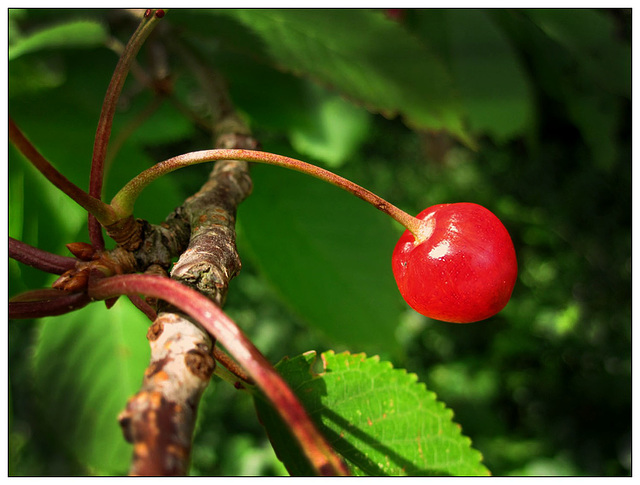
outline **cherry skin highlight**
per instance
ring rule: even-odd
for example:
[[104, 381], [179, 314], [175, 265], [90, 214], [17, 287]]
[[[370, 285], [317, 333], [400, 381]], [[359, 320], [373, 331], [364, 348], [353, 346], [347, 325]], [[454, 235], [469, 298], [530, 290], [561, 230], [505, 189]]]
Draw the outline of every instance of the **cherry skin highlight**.
[[499, 219], [486, 208], [472, 203], [437, 204], [424, 210], [416, 217], [423, 221], [423, 230], [420, 234], [421, 242], [417, 242], [415, 236], [408, 230], [401, 236], [393, 252], [392, 268], [400, 292], [407, 303], [416, 311], [433, 319], [456, 323], [469, 323], [486, 319], [501, 311], [509, 300], [517, 278], [517, 264], [515, 250], [508, 232]]

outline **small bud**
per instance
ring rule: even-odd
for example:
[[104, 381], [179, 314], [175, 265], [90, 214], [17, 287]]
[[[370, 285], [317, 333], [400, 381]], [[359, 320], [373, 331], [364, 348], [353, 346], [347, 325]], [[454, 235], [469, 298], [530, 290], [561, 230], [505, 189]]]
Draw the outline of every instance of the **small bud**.
[[84, 242], [74, 242], [66, 245], [70, 252], [79, 259], [85, 261], [91, 261], [94, 257], [95, 251], [92, 245]]
[[155, 14], [157, 18], [161, 18], [164, 17], [165, 13], [166, 12], [162, 9], [158, 9]]
[[60, 289], [64, 289], [65, 285], [71, 280], [76, 273], [76, 269], [74, 268], [67, 271], [60, 276], [52, 285], [53, 288]]
[[67, 281], [63, 285], [62, 289], [72, 292], [83, 289], [87, 286], [89, 275], [88, 271], [82, 270], [74, 275]]

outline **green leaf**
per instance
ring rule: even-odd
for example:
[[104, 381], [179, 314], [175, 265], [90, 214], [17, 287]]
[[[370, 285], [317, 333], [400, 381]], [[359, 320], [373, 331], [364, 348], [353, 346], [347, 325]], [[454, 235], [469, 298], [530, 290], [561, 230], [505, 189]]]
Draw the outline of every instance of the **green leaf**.
[[315, 85], [310, 85], [306, 98], [311, 105], [307, 111], [308, 122], [291, 125], [289, 134], [292, 145], [296, 150], [328, 165], [334, 167], [341, 165], [356, 151], [367, 136], [370, 123], [370, 116], [367, 112]]
[[621, 40], [616, 31], [617, 27], [613, 17], [609, 13], [592, 9], [528, 9], [523, 12], [550, 38], [569, 51], [573, 59], [579, 64], [581, 72], [586, 78], [591, 78], [599, 85], [610, 92], [624, 96], [630, 97], [631, 87], [631, 49], [629, 45]]
[[9, 44], [13, 44], [17, 42], [22, 36], [22, 34], [19, 26], [20, 22], [26, 17], [28, 13], [28, 9], [18, 9], [14, 8], [8, 10], [8, 27], [7, 31]]
[[9, 97], [13, 97], [28, 94], [32, 92], [54, 88], [59, 86], [64, 82], [65, 76], [58, 66], [50, 65], [47, 60], [39, 59], [31, 60], [19, 59], [11, 63], [8, 80], [9, 88]]
[[21, 37], [13, 44], [9, 46], [9, 61], [17, 58], [25, 54], [47, 49], [70, 48], [86, 48], [95, 47], [104, 44], [108, 37], [108, 33], [104, 25], [100, 22], [88, 20], [73, 20], [65, 23], [53, 26], [47, 27], [28, 36]]
[[[71, 256], [65, 244], [85, 237], [87, 215], [77, 204], [48, 181], [12, 146], [8, 151], [8, 158], [9, 236], [41, 249], [60, 255]], [[51, 283], [53, 276], [11, 260], [9, 286], [10, 293], [41, 287]]]
[[387, 116], [402, 115], [408, 124], [420, 129], [446, 130], [464, 140], [468, 140], [462, 125], [460, 109], [455, 98], [450, 76], [442, 62], [397, 23], [388, 19], [380, 12], [368, 10], [339, 9], [335, 10], [294, 9], [274, 10], [228, 10], [212, 12], [217, 15], [221, 13], [240, 21], [263, 39], [271, 56], [276, 63], [290, 71], [308, 76], [339, 91], [351, 99]]
[[148, 320], [127, 301], [121, 299], [108, 312], [100, 301], [63, 317], [42, 318], [33, 359], [34, 384], [39, 394], [43, 414], [62, 442], [77, 459], [97, 474], [123, 474], [127, 471], [132, 451], [131, 447], [124, 439], [117, 421], [118, 414], [124, 407], [128, 398], [138, 390], [149, 356], [148, 344], [145, 338]]
[[394, 335], [403, 305], [392, 274], [390, 260], [397, 235], [388, 217], [350, 194], [306, 175], [274, 167], [257, 166], [252, 168], [254, 192], [239, 208], [238, 217], [239, 230], [238, 243], [242, 254], [248, 254], [289, 305], [306, 321], [337, 342], [358, 346], [358, 349], [381, 348], [392, 350], [398, 345]]
[[[453, 412], [436, 399], [435, 394], [427, 390], [424, 384], [417, 382], [417, 376], [400, 369], [394, 369], [390, 362], [381, 362], [377, 356], [368, 358], [363, 354], [325, 352], [321, 355], [323, 368], [321, 373], [314, 373], [312, 368], [317, 355], [313, 351], [291, 359], [285, 359], [276, 366], [334, 449], [342, 456], [354, 475], [389, 476], [412, 475], [487, 475], [488, 471], [481, 463], [481, 454], [470, 446], [470, 440], [461, 434], [460, 426], [452, 421]], [[256, 398], [256, 405], [261, 419], [279, 457], [292, 474], [309, 475], [311, 472], [299, 448], [295, 446], [289, 432], [273, 409], [261, 398]]]
[[[90, 56], [83, 53], [72, 56], [79, 61], [66, 66], [66, 78], [63, 84], [54, 89], [32, 93], [11, 99], [9, 104], [12, 117], [30, 140], [59, 171], [79, 187], [88, 190], [94, 136], [105, 91], [118, 58], [109, 51], [97, 51]], [[161, 160], [152, 158], [147, 147], [181, 140], [193, 133], [193, 129], [176, 110], [167, 103], [161, 106], [148, 121], [149, 125], [144, 125], [127, 138], [112, 164], [105, 172], [103, 199], [107, 201], [126, 183], [139, 173]], [[157, 224], [185, 199], [176, 181], [183, 177], [183, 173], [176, 173], [155, 182], [143, 192], [135, 207], [135, 215]], [[67, 224], [68, 220], [75, 221], [78, 213], [81, 219], [86, 221], [86, 213], [65, 195], [46, 181], [38, 172], [32, 176], [57, 194], [57, 199], [66, 199], [63, 206], [48, 202], [45, 206], [58, 213], [49, 225], [56, 223]], [[127, 113], [116, 113], [110, 147], [130, 120], [147, 107], [148, 97], [140, 96], [130, 100]], [[64, 249], [64, 243], [72, 242], [67, 236], [56, 239]], [[96, 62], [89, 71], [82, 65], [91, 59]], [[35, 186], [25, 184], [25, 193], [35, 190]], [[37, 211], [34, 207], [33, 217], [38, 220]], [[50, 219], [41, 218], [44, 224]]]
[[607, 171], [611, 171], [619, 159], [618, 146], [617, 140], [622, 110], [618, 99], [607, 93], [575, 93], [568, 95], [566, 99], [568, 114], [575, 125], [579, 130], [586, 145], [591, 150], [592, 156], [598, 167]]
[[[630, 46], [619, 40], [611, 17], [601, 12], [587, 9], [534, 9], [525, 11], [526, 15], [547, 37], [547, 48], [537, 52], [533, 62], [539, 62], [543, 70], [553, 73], [548, 83], [560, 101], [566, 105], [569, 117], [580, 132], [598, 167], [606, 171], [611, 171], [619, 159], [617, 140], [622, 109], [620, 96], [630, 98], [631, 84], [631, 55]], [[559, 53], [551, 60], [547, 54], [550, 47]]]
[[605, 14], [591, 10], [535, 9], [519, 11], [517, 15], [506, 15], [502, 12], [496, 12], [495, 16], [526, 53], [539, 86], [561, 106], [565, 108], [567, 117], [579, 131], [585, 143], [591, 152], [591, 157], [587, 157], [588, 163], [595, 163], [600, 170], [611, 171], [620, 158], [618, 153], [619, 121], [623, 109], [622, 97], [629, 97], [631, 67], [630, 46], [619, 40], [613, 28], [613, 21]]
[[534, 112], [534, 104], [526, 73], [507, 37], [496, 27], [485, 11], [471, 9], [454, 9], [445, 11], [445, 17], [449, 26], [451, 65], [456, 84], [460, 91], [462, 102], [471, 129], [474, 133], [490, 135], [498, 141], [506, 141], [514, 137], [523, 135], [533, 120]]
[[[141, 172], [163, 160], [153, 156], [157, 153], [167, 157], [179, 154], [174, 151], [168, 153], [164, 147], [183, 140], [194, 132], [193, 126], [169, 103], [163, 103], [144, 123], [129, 134], [126, 139], [105, 171], [103, 199], [109, 201], [124, 185]], [[185, 193], [181, 189], [181, 181], [192, 176], [195, 172], [211, 170], [213, 164], [207, 164], [207, 167], [189, 167], [158, 179], [142, 192], [135, 205], [134, 216], [159, 224], [172, 211], [184, 202]], [[130, 111], [116, 118], [114, 131], [120, 134], [135, 117], [148, 106], [146, 96], [133, 99]], [[197, 190], [206, 178], [194, 178], [196, 182], [188, 187], [191, 192]], [[118, 134], [112, 137], [111, 150], [116, 145], [112, 143]]]

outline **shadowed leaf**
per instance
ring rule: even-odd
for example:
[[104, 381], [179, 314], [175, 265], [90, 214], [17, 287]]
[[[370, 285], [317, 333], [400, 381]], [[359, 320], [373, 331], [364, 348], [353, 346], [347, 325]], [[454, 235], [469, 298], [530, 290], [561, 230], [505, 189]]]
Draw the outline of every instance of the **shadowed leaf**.
[[[322, 354], [323, 370], [315, 375], [312, 369], [316, 356], [311, 352], [279, 363], [276, 367], [297, 395], [330, 443], [344, 458], [354, 475], [392, 476], [407, 475], [487, 475], [488, 471], [481, 463], [481, 454], [470, 446], [470, 440], [461, 434], [460, 426], [452, 421], [453, 413], [417, 380], [417, 376], [400, 369], [394, 369], [391, 363], [380, 361], [378, 357], [367, 358], [364, 354], [334, 353], [330, 351]], [[272, 410], [263, 400], [258, 398], [256, 404], [259, 414], [279, 457], [291, 473], [297, 475], [309, 475], [309, 470], [298, 449], [293, 447], [287, 431]]]

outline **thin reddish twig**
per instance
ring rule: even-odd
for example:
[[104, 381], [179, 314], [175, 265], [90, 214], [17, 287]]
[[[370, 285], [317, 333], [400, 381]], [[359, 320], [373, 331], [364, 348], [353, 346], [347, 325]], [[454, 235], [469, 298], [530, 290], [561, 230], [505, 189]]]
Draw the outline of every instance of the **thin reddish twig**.
[[[86, 293], [68, 293], [60, 290], [50, 289], [47, 295], [41, 295], [44, 299], [37, 301], [9, 301], [9, 319], [20, 319], [39, 318], [47, 316], [53, 316], [65, 314], [83, 307], [87, 305], [91, 300]], [[52, 293], [57, 292], [62, 293], [62, 295]], [[37, 293], [43, 290], [36, 290]]]
[[[101, 200], [102, 192], [105, 160], [117, 103], [132, 63], [144, 42], [161, 16], [155, 15], [155, 11], [144, 16], [139, 25], [127, 44], [117, 64], [105, 95], [94, 141], [90, 180], [89, 195]], [[94, 247], [98, 250], [104, 250], [104, 240], [101, 226], [94, 216], [89, 214], [88, 226], [90, 239]]]
[[16, 148], [55, 186], [86, 210], [104, 222], [108, 222], [110, 217], [114, 217], [114, 212], [109, 205], [94, 197], [84, 191], [70, 181], [55, 168], [34, 146], [26, 137], [13, 120], [9, 116], [9, 138]]
[[274, 368], [244, 334], [238, 326], [217, 306], [208, 299], [196, 291], [168, 278], [150, 275], [121, 275], [90, 282], [89, 289], [90, 296], [95, 299], [104, 299], [119, 295], [142, 294], [162, 299], [180, 309], [197, 321], [215, 338], [221, 343], [247, 372], [269, 400], [296, 437], [308, 459], [319, 475], [349, 475], [349, 470], [321, 435], [296, 397]]
[[154, 321], [157, 317], [157, 312], [142, 298], [138, 295], [128, 295], [129, 300], [141, 311], [150, 319], [148, 320]]
[[76, 263], [76, 259], [58, 255], [39, 249], [13, 238], [9, 237], [9, 257], [19, 262], [46, 272], [56, 274], [61, 274], [75, 267]]

